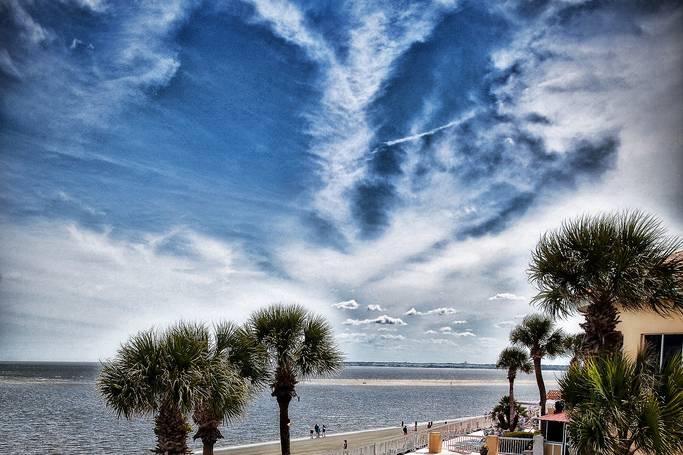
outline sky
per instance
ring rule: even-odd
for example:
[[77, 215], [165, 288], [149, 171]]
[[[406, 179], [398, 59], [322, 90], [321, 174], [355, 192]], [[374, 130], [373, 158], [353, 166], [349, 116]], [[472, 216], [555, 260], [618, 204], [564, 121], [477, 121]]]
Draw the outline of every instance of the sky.
[[[505, 1], [258, 0], [228, 1], [0, 0], [0, 360], [98, 361], [110, 357], [129, 335], [152, 326], [163, 327], [175, 320], [244, 322], [253, 310], [272, 303], [298, 303], [328, 318], [348, 361], [493, 362], [524, 315], [538, 310], [528, 304], [535, 293], [526, 276], [530, 253], [543, 232], [557, 227], [568, 217], [634, 208], [659, 216], [671, 235], [683, 234], [683, 7], [680, 1], [509, 0]], [[577, 330], [577, 318], [559, 322], [569, 331]]]

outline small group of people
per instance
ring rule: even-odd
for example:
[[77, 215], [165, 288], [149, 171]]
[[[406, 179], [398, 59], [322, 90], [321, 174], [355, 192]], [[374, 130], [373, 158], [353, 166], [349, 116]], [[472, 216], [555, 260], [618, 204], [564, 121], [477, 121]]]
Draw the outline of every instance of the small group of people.
[[314, 426], [314, 428], [310, 429], [310, 438], [313, 439], [314, 437], [314, 432], [316, 438], [323, 437], [327, 436], [326, 435], [326, 425], [323, 424], [321, 428], [317, 423]]
[[[404, 435], [407, 435], [408, 431], [407, 425], [405, 425], [404, 421], [401, 421], [401, 425], [400, 425], [403, 431]], [[417, 432], [418, 430], [418, 423], [416, 420], [414, 423], [414, 431]]]
[[[401, 421], [401, 427], [405, 436], [408, 434], [408, 428], [404, 421]], [[432, 421], [428, 421], [426, 427], [427, 429], [431, 429], [433, 426], [434, 422]], [[414, 423], [414, 431], [417, 432], [418, 430], [418, 423], [416, 420]], [[447, 421], [443, 423], [447, 425]]]

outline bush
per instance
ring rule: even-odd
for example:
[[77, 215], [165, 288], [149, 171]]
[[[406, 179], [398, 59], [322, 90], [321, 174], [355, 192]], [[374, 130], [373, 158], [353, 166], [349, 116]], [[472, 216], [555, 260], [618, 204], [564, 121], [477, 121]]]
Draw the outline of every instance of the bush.
[[521, 405], [515, 401], [516, 415], [511, 425], [509, 421], [509, 413], [510, 407], [509, 402], [509, 398], [507, 395], [502, 397], [498, 404], [493, 409], [490, 415], [494, 420], [495, 426], [502, 430], [508, 430], [517, 428], [518, 422], [520, 416], [528, 417], [528, 411]]
[[533, 436], [541, 433], [538, 431], [533, 432], [517, 431], [505, 431], [503, 435], [506, 437], [527, 438], [533, 438]]

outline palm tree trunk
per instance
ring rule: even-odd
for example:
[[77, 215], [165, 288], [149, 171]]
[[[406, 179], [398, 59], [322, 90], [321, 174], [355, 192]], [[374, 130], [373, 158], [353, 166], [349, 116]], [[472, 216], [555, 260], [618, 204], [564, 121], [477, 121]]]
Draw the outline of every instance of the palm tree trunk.
[[213, 441], [203, 441], [203, 445], [202, 454], [205, 455], [214, 455], [214, 446], [215, 442]]
[[291, 455], [290, 442], [290, 430], [289, 425], [290, 423], [288, 415], [288, 407], [292, 397], [286, 396], [278, 396], [277, 400], [279, 408], [279, 423], [280, 431], [281, 453], [283, 455]]
[[218, 428], [220, 424], [220, 420], [214, 418], [208, 410], [197, 410], [194, 415], [194, 419], [199, 428], [193, 438], [193, 440], [200, 439], [202, 440], [203, 448], [203, 455], [213, 455], [213, 449], [215, 444], [218, 440], [223, 438], [223, 436]]
[[191, 453], [187, 445], [188, 427], [184, 416], [178, 408], [171, 403], [162, 403], [158, 413], [155, 417], [155, 427], [154, 431], [157, 438], [157, 444], [154, 452], [159, 454], [170, 455], [182, 455]]
[[533, 361], [535, 373], [536, 380], [539, 391], [540, 400], [539, 404], [541, 408], [541, 415], [546, 415], [546, 409], [547, 395], [542, 373], [541, 360], [541, 356], [534, 356]]
[[516, 427], [514, 420], [515, 414], [515, 404], [513, 392], [514, 388], [514, 377], [509, 376], [509, 404], [510, 408], [509, 413], [509, 419], [510, 431], [514, 431]]
[[584, 311], [585, 322], [580, 324], [585, 333], [584, 337], [583, 346], [584, 351], [587, 356], [607, 354], [617, 352], [622, 349], [623, 341], [623, 335], [616, 328], [619, 321], [619, 314], [615, 305], [608, 299], [597, 299], [589, 304]]

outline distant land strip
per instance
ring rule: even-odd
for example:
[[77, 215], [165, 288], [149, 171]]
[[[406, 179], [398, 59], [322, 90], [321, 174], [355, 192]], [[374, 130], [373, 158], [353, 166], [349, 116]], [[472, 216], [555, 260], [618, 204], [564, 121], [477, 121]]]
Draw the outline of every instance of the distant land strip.
[[[496, 369], [495, 364], [481, 364], [464, 362], [462, 363], [425, 363], [403, 362], [381, 362], [383, 361], [371, 362], [348, 361], [343, 363], [346, 366], [379, 367], [401, 367], [424, 368], [437, 368], [482, 369]], [[568, 365], [560, 364], [551, 364], [547, 365], [543, 364], [543, 371], [565, 371], [568, 367]]]
[[[317, 378], [303, 381], [301, 382], [306, 385], [318, 386], [383, 386], [414, 387], [437, 387], [460, 386], [508, 386], [508, 380], [470, 379], [367, 379], [355, 378], [351, 379], [347, 378]], [[516, 379], [515, 385], [525, 385], [536, 384], [535, 380], [531, 379]], [[555, 386], [558, 382], [546, 379], [544, 384]]]

